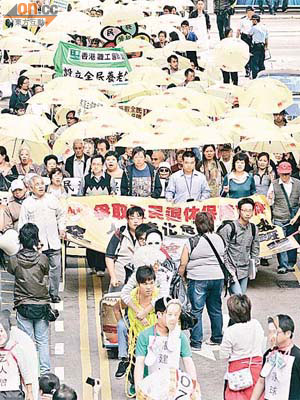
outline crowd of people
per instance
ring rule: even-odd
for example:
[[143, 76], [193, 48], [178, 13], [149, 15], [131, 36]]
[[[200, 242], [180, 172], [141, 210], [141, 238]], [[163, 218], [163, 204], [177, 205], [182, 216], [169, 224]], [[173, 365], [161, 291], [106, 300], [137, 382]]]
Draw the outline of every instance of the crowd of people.
[[[61, 243], [67, 240], [65, 199], [71, 196], [94, 196], [111, 195], [163, 199], [172, 204], [193, 202], [222, 197], [237, 199], [238, 219], [224, 222], [217, 228], [210, 212], [198, 212], [194, 221], [197, 234], [186, 239], [178, 266], [166, 250], [162, 232], [145, 218], [145, 211], [135, 205], [126, 210], [126, 223], [112, 234], [105, 253], [86, 248], [86, 260], [91, 273], [100, 278], [109, 273], [109, 293], [118, 293], [120, 298], [113, 309], [118, 337], [118, 366], [114, 378], [124, 379], [127, 397], [144, 398], [144, 384], [150, 376], [166, 369], [180, 369], [180, 361], [191, 383], [190, 398], [200, 400], [201, 391], [193, 356], [201, 353], [204, 344], [220, 348], [220, 358], [227, 359], [228, 363], [224, 379], [224, 400], [237, 400], [300, 400], [300, 349], [292, 343], [295, 327], [291, 316], [280, 314], [268, 318], [269, 349], [267, 350], [263, 327], [251, 314], [251, 301], [246, 292], [251, 273], [259, 265], [268, 266], [268, 258], [259, 257], [259, 227], [250, 221], [254, 213], [255, 204], [251, 196], [255, 194], [265, 195], [272, 209], [273, 224], [282, 228], [286, 236], [297, 233], [300, 214], [300, 166], [292, 153], [245, 152], [229, 143], [218, 145], [210, 143], [197, 147], [169, 150], [159, 148], [150, 151], [140, 146], [123, 148], [117, 145], [122, 136], [116, 133], [105, 137], [73, 138], [71, 153], [54, 151], [56, 142], [67, 130], [81, 121], [76, 109], [66, 110], [64, 123], [60, 123], [56, 108], [45, 104], [27, 104], [31, 98], [44, 91], [42, 83], [31, 86], [30, 79], [21, 71], [6, 108], [0, 112], [20, 116], [28, 113], [45, 116], [58, 127], [47, 137], [49, 152], [40, 164], [28, 146], [18, 146], [17, 157], [0, 145], [0, 192], [7, 192], [8, 204], [0, 204], [0, 228], [1, 238], [0, 263], [14, 278], [14, 307], [16, 318], [7, 310], [0, 311], [0, 399], [53, 400], [74, 400], [78, 398], [74, 389], [60, 382], [51, 365], [49, 345], [49, 324], [59, 316], [53, 307], [61, 301], [59, 290], [62, 265]], [[230, 18], [234, 11], [235, 2], [230, 0], [213, 0], [220, 40], [236, 36], [248, 45], [251, 56], [245, 67], [245, 76], [254, 79], [264, 67], [265, 52], [268, 47], [268, 32], [252, 6], [247, 7], [236, 34], [230, 27]], [[198, 0], [193, 8], [184, 14], [173, 5], [164, 5], [162, 13], [185, 16], [178, 27], [186, 41], [197, 42], [204, 50], [209, 48], [211, 22], [203, 0]], [[166, 56], [164, 71], [171, 76], [179, 71], [180, 56], [185, 55], [190, 63], [179, 86], [184, 87], [201, 80], [196, 73], [205, 71], [195, 50]], [[297, 249], [277, 254], [279, 275], [293, 272], [297, 259]], [[157, 35], [151, 35], [151, 42], [156, 49], [162, 49], [171, 42], [180, 40], [176, 30], [167, 33], [163, 25]], [[100, 48], [103, 44], [100, 38], [73, 35], [71, 41], [80, 46]], [[202, 315], [206, 305], [211, 327], [210, 337], [204, 342]], [[238, 73], [222, 70], [223, 82], [238, 85]], [[222, 311], [224, 290], [230, 292], [227, 305], [230, 321], [225, 325]], [[287, 124], [283, 111], [274, 115], [274, 123], [278, 128]], [[94, 400], [99, 398], [102, 383], [97, 379], [92, 383]], [[20, 57], [4, 51], [3, 60], [13, 63]], [[102, 16], [102, 11], [96, 8], [89, 11], [92, 17]], [[140, 52], [128, 54], [128, 58], [141, 56]], [[271, 14], [279, 7], [269, 5]]]

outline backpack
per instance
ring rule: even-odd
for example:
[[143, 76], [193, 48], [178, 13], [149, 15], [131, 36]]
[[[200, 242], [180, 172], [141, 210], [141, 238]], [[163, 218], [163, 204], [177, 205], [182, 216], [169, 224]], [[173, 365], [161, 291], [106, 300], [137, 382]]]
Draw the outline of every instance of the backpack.
[[[217, 230], [217, 233], [221, 233], [220, 232], [225, 226], [229, 224], [231, 226], [230, 241], [230, 242], [235, 238], [236, 241], [236, 227], [233, 221], [231, 220], [224, 220]], [[254, 223], [250, 223], [253, 240], [254, 240], [256, 232], [256, 227]]]

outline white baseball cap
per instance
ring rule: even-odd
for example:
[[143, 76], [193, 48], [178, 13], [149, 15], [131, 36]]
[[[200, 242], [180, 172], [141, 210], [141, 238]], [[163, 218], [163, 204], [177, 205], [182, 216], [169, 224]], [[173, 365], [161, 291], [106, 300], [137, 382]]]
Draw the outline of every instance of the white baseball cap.
[[11, 185], [11, 191], [13, 192], [18, 189], [23, 190], [21, 189], [25, 189], [25, 186], [22, 180], [18, 179], [17, 179], [13, 181]]

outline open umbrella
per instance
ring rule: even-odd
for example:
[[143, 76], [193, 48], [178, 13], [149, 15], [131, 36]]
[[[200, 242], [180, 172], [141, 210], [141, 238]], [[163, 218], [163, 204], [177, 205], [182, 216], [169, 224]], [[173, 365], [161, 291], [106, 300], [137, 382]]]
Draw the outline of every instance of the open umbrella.
[[278, 113], [280, 112], [292, 104], [293, 104], [293, 98], [292, 93], [285, 84], [278, 80], [270, 78], [260, 78], [252, 81], [247, 85], [244, 93], [240, 96], [239, 100], [239, 104], [242, 106], [254, 108], [261, 112], [266, 113]]
[[132, 24], [138, 22], [144, 18], [143, 10], [137, 4], [135, 6], [131, 5], [126, 6], [118, 4], [119, 5], [111, 5], [104, 10], [104, 16], [102, 20], [102, 26], [119, 26]]
[[244, 92], [243, 88], [232, 84], [228, 84], [220, 83], [220, 82], [215, 84], [208, 87], [206, 91], [208, 94], [223, 98], [227, 101], [231, 101], [234, 97], [238, 97]]
[[166, 107], [171, 107], [174, 109], [186, 108], [184, 104], [180, 100], [173, 96], [167, 96], [163, 94], [159, 94], [161, 95], [143, 96], [137, 97], [126, 103], [126, 107], [127, 106], [139, 107], [143, 109], [150, 110], [158, 109]]
[[3, 37], [16, 37], [31, 40], [36, 40], [36, 36], [30, 31], [26, 29], [24, 29], [18, 26], [16, 26], [14, 27], [2, 30], [2, 33], [1, 33]]
[[24, 52], [29, 51], [33, 51], [42, 50], [43, 48], [40, 44], [32, 42], [30, 42], [27, 40], [23, 38], [19, 38], [16, 36], [9, 36], [1, 39], [0, 40], [0, 49], [3, 49], [9, 51], [11, 55], [23, 55]]
[[152, 44], [146, 40], [137, 39], [135, 38], [131, 38], [133, 39], [126, 40], [118, 44], [118, 47], [122, 47], [126, 53], [143, 51], [147, 48], [153, 48]]
[[230, 72], [242, 71], [249, 60], [250, 55], [249, 52], [249, 47], [244, 41], [233, 38], [225, 38], [218, 43], [215, 47], [213, 53], [214, 60], [214, 64], [222, 69], [222, 70]]
[[17, 63], [23, 63], [33, 65], [50, 66], [54, 66], [53, 60], [55, 53], [54, 51], [46, 49], [40, 51], [28, 53], [21, 56]]
[[174, 14], [164, 14], [159, 17], [158, 17], [161, 24], [163, 27], [163, 24], [170, 24], [173, 26], [180, 26], [183, 19], [181, 16]]
[[271, 114], [266, 114], [259, 111], [253, 108], [247, 107], [239, 107], [228, 110], [222, 117], [227, 118], [233, 118], [237, 119], [242, 120], [249, 117], [256, 118], [261, 118], [266, 119], [272, 122], [273, 123], [274, 122], [273, 115]]
[[159, 89], [153, 85], [151, 85], [147, 82], [137, 81], [135, 82], [129, 83], [129, 84], [125, 86], [119, 87], [119, 90], [113, 100], [114, 103], [121, 102], [125, 102], [140, 96], [150, 96], [159, 93]]
[[42, 67], [34, 68], [30, 67], [27, 71], [22, 74], [26, 76], [30, 79], [31, 83], [38, 84], [43, 84], [52, 80], [53, 76], [55, 73], [55, 71], [49, 68]]
[[53, 31], [47, 32], [49, 31], [41, 31], [37, 33], [36, 38], [37, 38], [39, 42], [46, 44], [55, 44], [59, 43], [59, 41], [67, 42], [72, 39], [71, 38], [69, 35], [63, 32], [58, 31], [58, 32]]
[[143, 117], [142, 121], [148, 124], [158, 126], [165, 123], [170, 123], [175, 121], [178, 123], [194, 126], [199, 126], [210, 125], [211, 121], [204, 115], [201, 112], [188, 109], [182, 109], [170, 108], [162, 107], [164, 108], [159, 108], [152, 111]]
[[201, 41], [200, 43], [187, 40], [183, 39], [184, 40], [179, 40], [173, 41], [167, 44], [164, 49], [165, 51], [176, 52], [176, 51], [180, 52], [195, 51], [199, 51], [202, 49], [201, 46]]
[[71, 34], [77, 34], [81, 27], [87, 26], [91, 23], [91, 19], [92, 18], [81, 12], [75, 11], [68, 12], [60, 12], [55, 18], [48, 26], [44, 26], [39, 32], [39, 35], [43, 35], [47, 32], [61, 32]]
[[291, 139], [287, 140], [281, 140], [276, 141], [272, 140], [266, 141], [258, 141], [257, 139], [253, 140], [252, 138], [248, 140], [240, 141], [239, 146], [244, 150], [258, 153], [262, 152], [273, 153], [287, 153], [295, 151], [299, 151], [300, 145]]
[[171, 75], [169, 75], [158, 67], [142, 67], [132, 70], [128, 75], [128, 81], [131, 82], [139, 81], [144, 82], [148, 82], [146, 83], [153, 86], [158, 85], [168, 85], [175, 82], [174, 81]]
[[156, 65], [153, 60], [148, 59], [145, 57], [136, 57], [138, 58], [133, 58], [129, 60], [129, 63], [132, 69], [133, 69], [141, 67], [155, 67]]
[[20, 72], [25, 70], [31, 69], [31, 66], [27, 64], [23, 63], [14, 63], [12, 64], [3, 64], [1, 69], [0, 72], [0, 82], [16, 82], [20, 74]]

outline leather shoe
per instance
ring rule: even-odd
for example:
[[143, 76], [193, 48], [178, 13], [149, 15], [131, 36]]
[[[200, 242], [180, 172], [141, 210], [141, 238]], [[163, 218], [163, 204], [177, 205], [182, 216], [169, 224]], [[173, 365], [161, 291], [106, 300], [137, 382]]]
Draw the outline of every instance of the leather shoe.
[[62, 299], [58, 296], [51, 296], [51, 302], [54, 303], [59, 303], [61, 300]]

